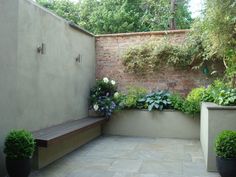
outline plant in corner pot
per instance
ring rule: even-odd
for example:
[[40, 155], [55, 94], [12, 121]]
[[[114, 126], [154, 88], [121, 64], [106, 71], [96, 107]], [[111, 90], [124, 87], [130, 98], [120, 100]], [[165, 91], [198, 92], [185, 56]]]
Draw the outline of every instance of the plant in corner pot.
[[104, 117], [105, 116], [107, 118], [111, 117], [112, 114], [117, 107], [116, 103], [115, 102], [115, 95], [118, 95], [116, 83], [114, 80], [109, 80], [108, 78], [104, 77], [103, 79], [99, 80], [97, 80], [95, 85], [90, 91], [90, 108], [91, 108], [96, 112], [102, 113]]
[[224, 130], [226, 131], [221, 132], [218, 136], [215, 143], [215, 149], [217, 156], [217, 167], [221, 177], [236, 177], [236, 131]]
[[5, 140], [5, 145], [4, 152], [6, 155], [6, 168], [8, 173], [10, 177], [28, 177], [30, 173], [31, 169], [31, 159], [33, 155], [33, 153], [35, 149], [35, 141], [31, 133], [25, 130], [12, 130], [7, 136]]

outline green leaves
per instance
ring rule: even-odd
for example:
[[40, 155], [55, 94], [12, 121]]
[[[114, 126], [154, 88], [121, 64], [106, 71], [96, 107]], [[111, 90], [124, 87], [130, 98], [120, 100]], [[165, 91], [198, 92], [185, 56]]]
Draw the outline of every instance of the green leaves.
[[236, 14], [235, 5], [235, 0], [227, 0], [223, 1], [219, 0], [206, 0], [204, 11], [203, 15], [201, 19], [195, 21], [192, 27], [192, 31], [188, 41], [190, 41], [193, 50], [193, 54], [195, 57], [195, 63], [200, 67], [205, 63], [211, 63], [212, 68], [217, 71], [217, 67], [216, 69], [213, 64], [220, 65], [226, 69], [225, 75], [230, 79], [233, 78], [236, 73], [236, 54], [235, 50], [236, 42], [236, 23], [235, 18]]
[[[165, 30], [169, 29], [169, 20], [172, 15], [169, 3], [169, 1], [165, 0], [111, 0], [81, 0], [78, 4], [73, 3], [68, 0], [35, 0], [39, 3], [45, 7], [48, 8], [60, 16], [79, 25], [84, 28], [96, 34], [113, 33], [133, 32], [146, 31], [150, 31]], [[175, 15], [176, 20], [178, 29], [183, 29], [190, 28], [190, 24], [192, 20], [190, 13], [187, 7], [188, 1], [184, 0], [177, 0], [177, 9]]]
[[232, 88], [226, 84], [221, 81], [217, 80], [216, 80], [203, 92], [202, 99], [204, 101], [209, 102], [213, 102], [217, 104], [225, 106], [236, 105], [236, 89]]
[[143, 104], [139, 102], [140, 99], [144, 97], [147, 93], [147, 90], [144, 88], [134, 87], [130, 87], [129, 86], [128, 91], [126, 94], [122, 95], [122, 99], [120, 100], [119, 105], [121, 109], [141, 109], [146, 108], [146, 104], [145, 103]]
[[17, 159], [15, 160], [22, 159], [27, 159], [32, 157], [35, 147], [35, 142], [33, 137], [31, 133], [25, 130], [12, 130], [7, 136], [5, 141], [5, 145], [4, 152], [5, 153], [7, 158], [12, 159]]
[[218, 157], [227, 158], [235, 158], [236, 156], [236, 131], [224, 130], [226, 131], [221, 132], [218, 136], [215, 143], [215, 150]]
[[200, 112], [200, 102], [201, 102], [200, 98], [195, 96], [194, 97], [191, 95], [195, 95], [194, 92], [196, 92], [193, 88], [193, 92], [190, 92], [187, 97], [186, 99], [177, 94], [172, 94], [170, 98], [172, 105], [172, 107], [176, 110], [178, 110], [185, 113], [193, 115], [201, 113]]
[[141, 103], [146, 103], [148, 106], [148, 110], [151, 111], [154, 109], [156, 109], [162, 111], [163, 109], [167, 109], [170, 108], [171, 105], [170, 94], [168, 91], [157, 91], [159, 92], [155, 92], [147, 95], [143, 98], [138, 101]]
[[67, 20], [70, 21], [75, 22], [73, 23], [78, 24], [79, 22], [79, 8], [78, 4], [76, 4], [72, 2], [69, 0], [54, 0], [50, 1], [46, 0], [36, 0], [38, 3], [54, 12], [58, 15]]
[[215, 98], [215, 102], [220, 105], [228, 106], [232, 105], [236, 105], [236, 89], [226, 88], [228, 89], [222, 90], [221, 90], [218, 96], [218, 97]]
[[122, 57], [124, 66], [126, 71], [129, 72], [137, 74], [146, 74], [155, 72], [162, 68], [166, 66], [170, 66], [178, 68], [183, 68], [187, 66], [189, 66], [192, 61], [189, 52], [185, 46], [175, 45], [171, 44], [164, 40], [163, 40], [156, 42], [152, 42], [146, 43], [142, 45], [128, 48], [124, 53]]

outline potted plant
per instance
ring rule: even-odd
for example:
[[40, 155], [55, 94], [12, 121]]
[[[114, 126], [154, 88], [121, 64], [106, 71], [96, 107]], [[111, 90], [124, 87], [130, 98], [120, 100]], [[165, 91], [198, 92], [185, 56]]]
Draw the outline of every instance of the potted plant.
[[219, 172], [222, 177], [236, 177], [236, 131], [224, 130], [226, 131], [224, 131], [218, 135], [217, 140], [216, 138], [215, 148], [217, 156], [217, 167]]
[[31, 160], [35, 147], [35, 142], [33, 137], [31, 133], [25, 130], [12, 130], [7, 136], [5, 141], [5, 145], [4, 152], [6, 155], [6, 168], [8, 173], [10, 177], [28, 177], [30, 173], [31, 169]]

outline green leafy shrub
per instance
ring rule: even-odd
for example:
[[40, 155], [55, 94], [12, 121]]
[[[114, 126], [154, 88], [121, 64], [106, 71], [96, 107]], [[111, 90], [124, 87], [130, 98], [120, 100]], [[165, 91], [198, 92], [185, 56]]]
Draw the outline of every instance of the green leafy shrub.
[[195, 88], [191, 90], [183, 104], [183, 112], [193, 115], [201, 113], [200, 112], [200, 108], [203, 95], [203, 94], [205, 90], [205, 88], [203, 87], [198, 87], [200, 88]]
[[90, 108], [91, 108], [95, 111], [97, 111], [103, 114], [107, 117], [110, 117], [112, 113], [116, 108], [117, 106], [114, 100], [114, 96], [117, 91], [117, 86], [115, 81], [114, 80], [110, 80], [106, 77], [100, 80], [97, 80], [95, 85], [90, 91]]
[[147, 95], [143, 98], [138, 101], [143, 104], [145, 104], [145, 102], [148, 106], [148, 110], [151, 111], [154, 109], [157, 109], [161, 111], [164, 109], [167, 109], [171, 107], [170, 94], [168, 91], [157, 91], [159, 92], [155, 92]]
[[4, 152], [5, 153], [7, 158], [10, 159], [14, 160], [27, 159], [32, 157], [35, 147], [35, 142], [33, 137], [31, 133], [25, 130], [12, 130], [7, 136], [5, 141], [5, 145]]
[[172, 107], [176, 110], [178, 110], [185, 113], [193, 115], [201, 113], [200, 112], [200, 105], [203, 91], [206, 89], [202, 87], [198, 88], [196, 88], [191, 91], [187, 96], [186, 98], [181, 97], [179, 94], [172, 94], [170, 98], [172, 105]]
[[218, 157], [227, 158], [236, 158], [236, 131], [224, 130], [226, 131], [221, 132], [218, 136], [215, 143], [215, 150]]
[[187, 96], [186, 100], [190, 102], [198, 102], [200, 103], [202, 99], [203, 95], [204, 92], [206, 88], [202, 87], [200, 87], [192, 89], [188, 95]]
[[191, 101], [185, 100], [183, 104], [183, 112], [187, 113], [188, 114], [195, 115], [200, 113], [200, 102], [196, 101]]
[[170, 99], [172, 108], [176, 110], [184, 112], [184, 105], [185, 99], [181, 96], [178, 94], [171, 94]]
[[120, 103], [119, 101], [120, 108], [125, 109], [139, 109], [146, 108], [146, 105], [139, 102], [138, 100], [139, 100], [144, 97], [147, 93], [147, 89], [138, 87], [129, 87], [127, 93], [127, 94], [120, 95]]

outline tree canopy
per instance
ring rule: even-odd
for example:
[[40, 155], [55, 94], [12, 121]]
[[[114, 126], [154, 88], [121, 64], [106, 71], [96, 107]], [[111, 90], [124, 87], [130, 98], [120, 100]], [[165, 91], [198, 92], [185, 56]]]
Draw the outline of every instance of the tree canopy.
[[173, 18], [175, 19], [177, 29], [185, 29], [189, 28], [192, 21], [191, 14], [188, 10], [188, 0], [176, 0], [176, 7], [174, 13], [173, 12], [170, 5], [170, 0], [102, 0], [82, 0], [76, 4], [68, 0], [37, 0], [38, 3], [51, 10], [60, 16], [79, 25], [84, 28], [96, 34], [110, 33], [129, 32], [151, 31], [160, 30], [165, 30], [169, 29], [170, 19]]

